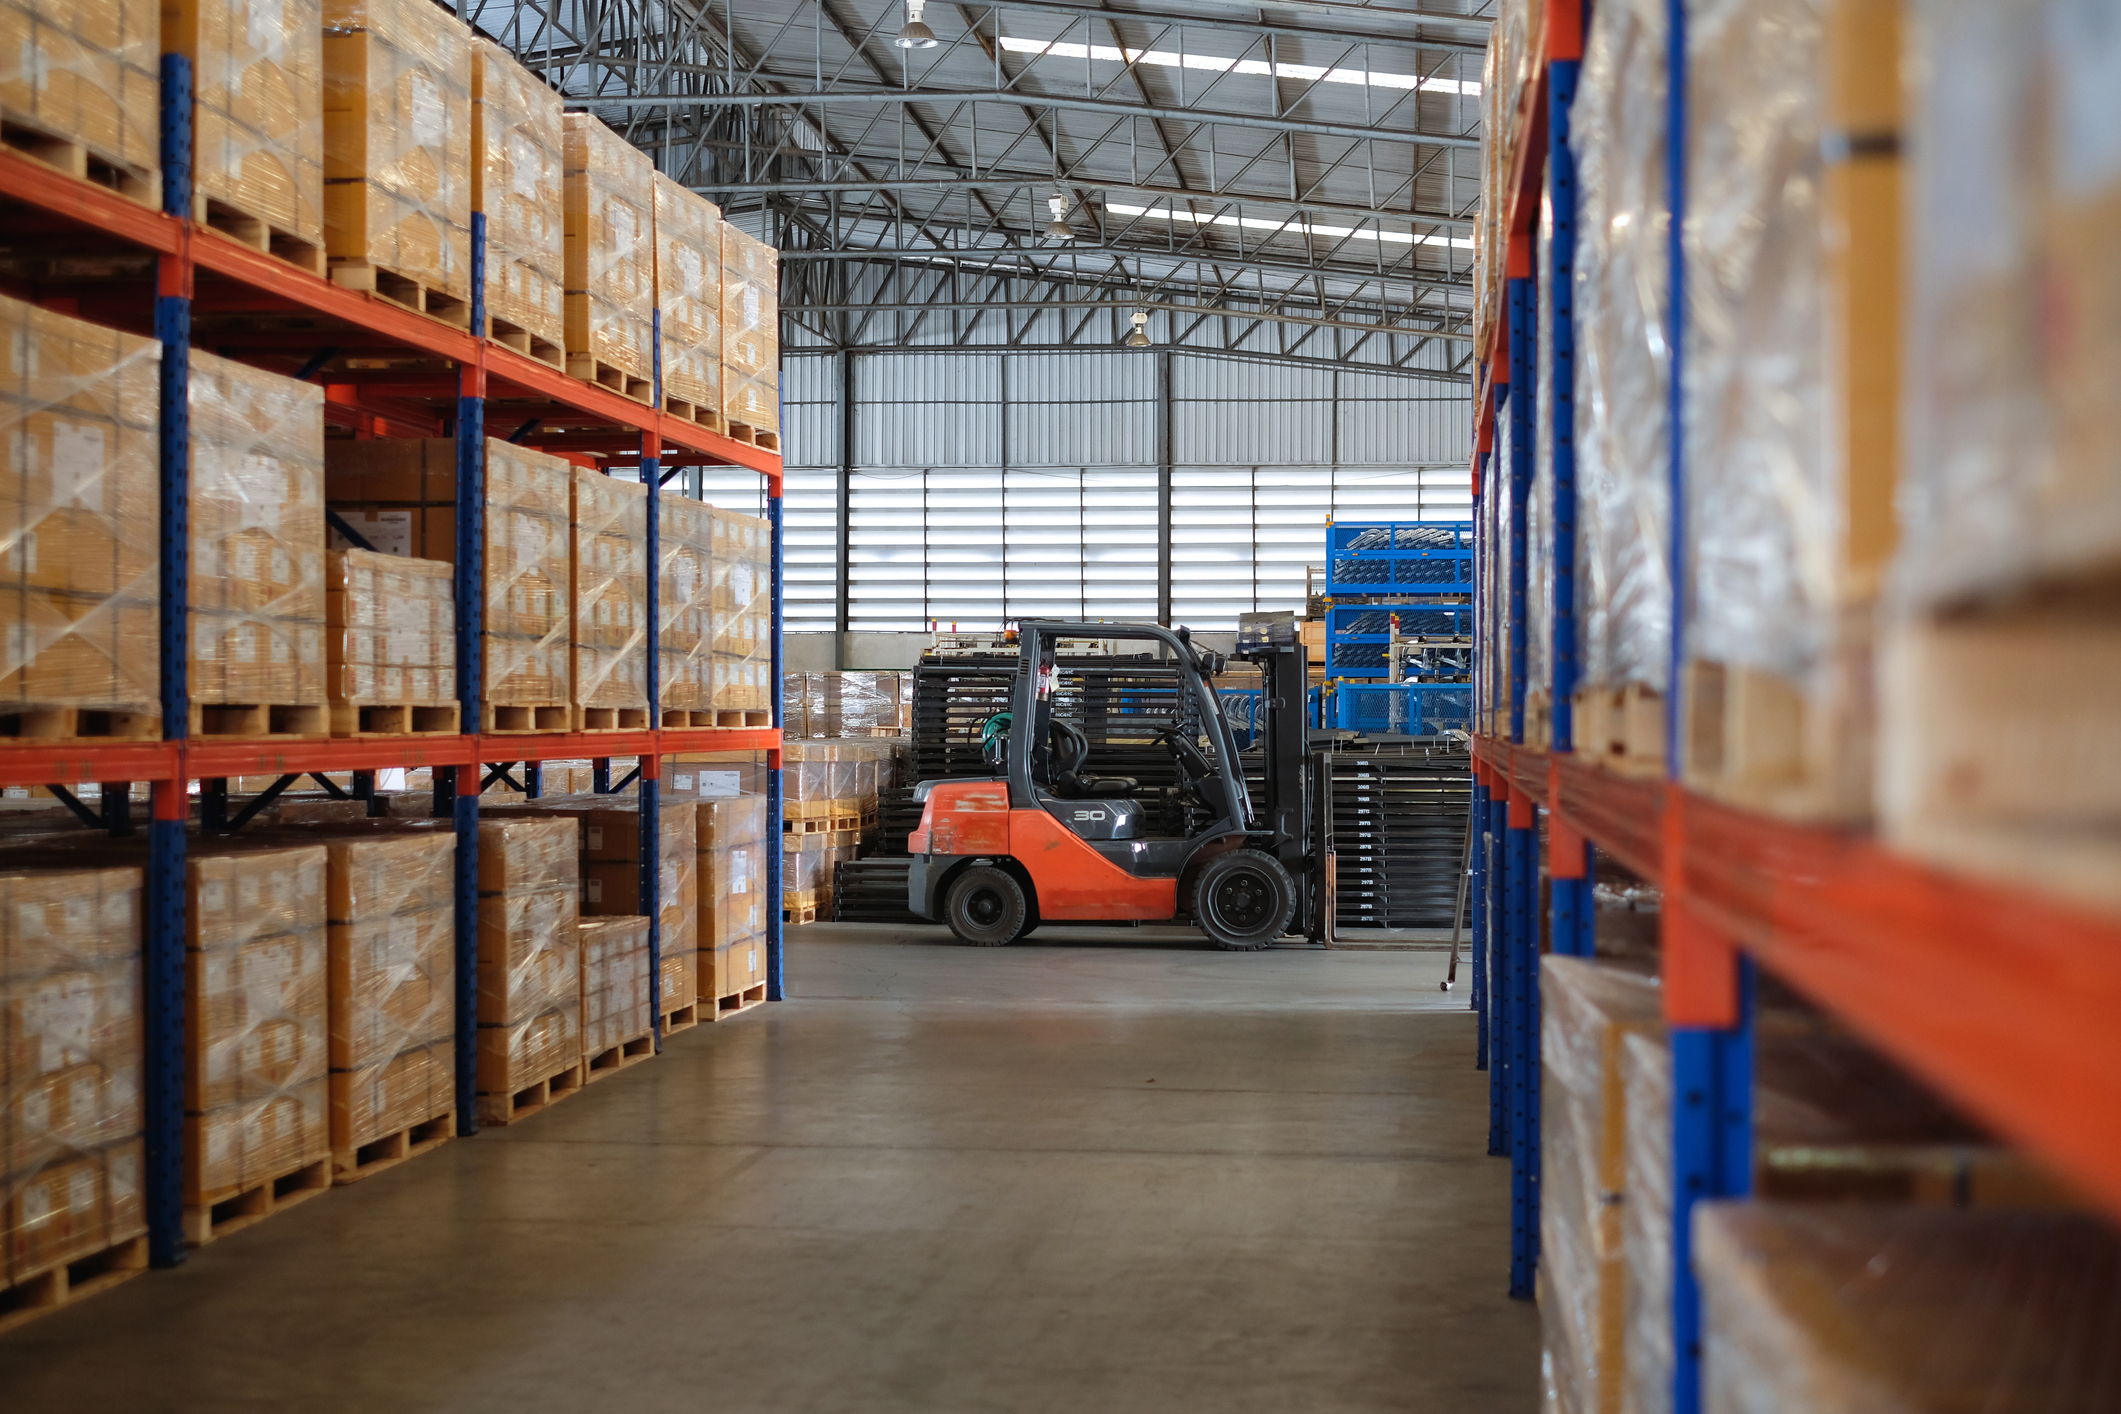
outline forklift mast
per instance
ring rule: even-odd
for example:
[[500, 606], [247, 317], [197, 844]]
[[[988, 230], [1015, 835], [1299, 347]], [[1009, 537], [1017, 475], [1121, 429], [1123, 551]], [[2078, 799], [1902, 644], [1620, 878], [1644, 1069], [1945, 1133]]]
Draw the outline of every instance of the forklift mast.
[[1288, 642], [1241, 640], [1234, 657], [1259, 664], [1263, 672], [1260, 709], [1264, 764], [1263, 800], [1256, 802], [1256, 829], [1247, 843], [1276, 857], [1297, 885], [1296, 923], [1313, 939], [1322, 935], [1315, 905], [1320, 894], [1311, 836], [1312, 813], [1308, 781], [1307, 650], [1292, 637]]

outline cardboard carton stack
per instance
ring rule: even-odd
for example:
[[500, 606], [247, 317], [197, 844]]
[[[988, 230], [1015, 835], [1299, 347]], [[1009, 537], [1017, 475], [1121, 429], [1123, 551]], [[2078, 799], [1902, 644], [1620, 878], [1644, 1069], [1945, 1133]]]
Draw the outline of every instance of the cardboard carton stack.
[[567, 114], [564, 120], [564, 311], [568, 373], [646, 403], [651, 400], [655, 295], [655, 244], [653, 238], [653, 163], [649, 157], [589, 114]]
[[779, 448], [777, 252], [725, 222], [721, 224], [722, 378], [723, 407], [733, 436], [770, 448]]
[[762, 796], [735, 796], [697, 801], [697, 842], [699, 857], [699, 974], [703, 1006], [710, 996], [719, 1003], [765, 985], [766, 878], [766, 802]]
[[561, 207], [563, 133], [560, 93], [533, 75], [500, 46], [481, 37], [473, 42], [471, 75], [472, 133], [471, 210], [486, 215], [486, 302], [490, 336], [498, 342], [555, 367], [564, 367], [565, 326], [562, 306], [564, 247]]
[[88, 177], [157, 210], [160, 206], [159, 82], [160, 17], [154, 0], [98, 0], [62, 7], [22, 0], [9, 0], [0, 10], [0, 118], [16, 130], [8, 144], [71, 173]]
[[322, 6], [319, 0], [175, 0], [162, 8], [163, 52], [192, 59], [195, 124], [192, 173], [196, 219], [319, 275], [325, 273], [324, 238]]
[[568, 819], [498, 819], [480, 823], [477, 1078], [481, 1122], [503, 1124], [521, 1119], [581, 1087], [581, 980], [578, 931], [580, 886], [575, 822]]
[[658, 683], [663, 727], [716, 726], [713, 703], [716, 662], [713, 545], [716, 511], [703, 502], [665, 492], [659, 500]]
[[577, 730], [644, 728], [648, 725], [646, 682], [647, 642], [647, 489], [638, 483], [624, 482], [581, 468], [572, 469], [571, 583], [572, 665]]
[[712, 625], [714, 665], [713, 704], [719, 725], [769, 725], [772, 693], [770, 616], [771, 574], [770, 528], [765, 520], [715, 508], [710, 559], [712, 574]]
[[446, 562], [358, 550], [332, 551], [327, 558], [327, 677], [334, 737], [369, 733], [456, 732], [459, 721], [455, 659], [454, 566]]
[[649, 919], [640, 915], [616, 915], [582, 918], [578, 925], [581, 962], [582, 1052], [589, 1078], [653, 1054], [653, 1024], [649, 992], [650, 962]]
[[662, 393], [666, 410], [719, 431], [724, 425], [721, 354], [721, 214], [714, 205], [666, 175], [654, 175], [655, 272], [656, 302], [662, 340]]

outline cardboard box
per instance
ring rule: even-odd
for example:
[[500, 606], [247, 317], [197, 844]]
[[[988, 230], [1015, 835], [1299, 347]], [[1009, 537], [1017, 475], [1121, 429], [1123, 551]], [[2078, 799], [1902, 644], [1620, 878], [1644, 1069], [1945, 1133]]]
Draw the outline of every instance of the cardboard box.
[[[659, 650], [658, 687], [661, 707], [667, 712], [711, 712], [715, 679], [713, 546], [716, 511], [705, 503], [664, 491], [658, 501], [659, 558], [658, 579]], [[710, 720], [686, 725], [714, 725]]]
[[655, 296], [652, 159], [590, 114], [570, 113], [564, 118], [564, 320], [570, 374], [596, 382], [603, 372], [622, 381], [619, 390], [647, 401], [650, 389], [632, 385], [652, 379]]
[[456, 704], [454, 566], [449, 563], [350, 549], [328, 554], [326, 588], [328, 693], [334, 705], [394, 704], [446, 707]]
[[[572, 468], [571, 577], [573, 592], [570, 598], [574, 703], [581, 708], [640, 711], [638, 725], [646, 727], [647, 587], [647, 488], [581, 468]], [[592, 725], [622, 726], [632, 724], [622, 718]]]
[[699, 419], [719, 428], [722, 414], [722, 335], [721, 218], [718, 207], [663, 173], [653, 177], [656, 302], [662, 340], [662, 384], [664, 397], [690, 403], [707, 415]]
[[270, 228], [251, 243], [270, 249], [317, 275], [324, 273], [323, 80], [323, 14], [321, 0], [162, 0], [162, 52], [183, 55], [192, 60], [194, 116], [193, 179], [197, 214], [225, 229], [249, 233], [230, 216], [247, 217]]
[[479, 1002], [478, 1089], [487, 1094], [508, 1094], [550, 1078], [581, 1058], [578, 829], [572, 819], [502, 819], [481, 821], [479, 863]]
[[564, 226], [561, 214], [563, 131], [561, 95], [489, 39], [477, 38], [472, 47], [471, 92], [472, 151], [471, 210], [486, 216], [486, 304], [497, 340], [555, 365], [562, 361], [565, 333], [562, 299], [564, 272]]
[[[64, 7], [14, 0], [0, 7], [0, 51], [9, 57], [0, 72], [0, 118], [34, 133], [81, 147], [119, 169], [119, 189], [146, 206], [159, 211], [160, 20], [156, 4], [146, 0], [95, 0]], [[54, 159], [65, 164], [70, 154], [60, 153]]]
[[613, 916], [582, 919], [578, 925], [581, 966], [582, 1051], [585, 1060], [647, 1033], [653, 1028], [649, 997], [649, 920], [643, 916]]
[[778, 435], [779, 425], [777, 251], [723, 221], [722, 226], [722, 407], [729, 422]]

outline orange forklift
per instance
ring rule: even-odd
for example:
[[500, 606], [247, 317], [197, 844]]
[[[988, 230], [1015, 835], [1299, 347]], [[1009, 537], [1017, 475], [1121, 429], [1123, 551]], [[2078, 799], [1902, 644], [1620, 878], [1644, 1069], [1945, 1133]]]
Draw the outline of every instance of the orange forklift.
[[[1306, 781], [1305, 659], [1288, 624], [1240, 642], [1237, 656], [1262, 664], [1263, 801], [1252, 800], [1234, 738], [1211, 684], [1227, 664], [1221, 653], [1196, 649], [1185, 627], [1030, 621], [1020, 627], [1018, 667], [1008, 709], [985, 723], [986, 777], [921, 782], [914, 792], [924, 811], [910, 839], [909, 907], [918, 917], [945, 922], [963, 944], [998, 947], [1019, 940], [1041, 924], [1189, 920], [1224, 950], [1261, 950], [1296, 927], [1315, 938], [1318, 922]], [[1174, 686], [1090, 705], [1070, 686], [1060, 652], [1086, 640], [1111, 647], [1114, 658]], [[1099, 748], [1159, 748], [1168, 754], [1170, 784], [1145, 786], [1137, 776], [1095, 774], [1088, 770]]]

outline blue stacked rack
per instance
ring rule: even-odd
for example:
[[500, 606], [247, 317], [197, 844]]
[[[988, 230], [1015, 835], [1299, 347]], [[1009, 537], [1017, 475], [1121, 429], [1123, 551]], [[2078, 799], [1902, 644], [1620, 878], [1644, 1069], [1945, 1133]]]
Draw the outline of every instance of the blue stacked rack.
[[1395, 617], [1400, 638], [1470, 638], [1474, 570], [1472, 525], [1465, 522], [1329, 522], [1326, 539], [1326, 671], [1332, 697], [1325, 716], [1342, 729], [1425, 736], [1470, 724], [1471, 689], [1462, 681], [1391, 683], [1389, 656]]

